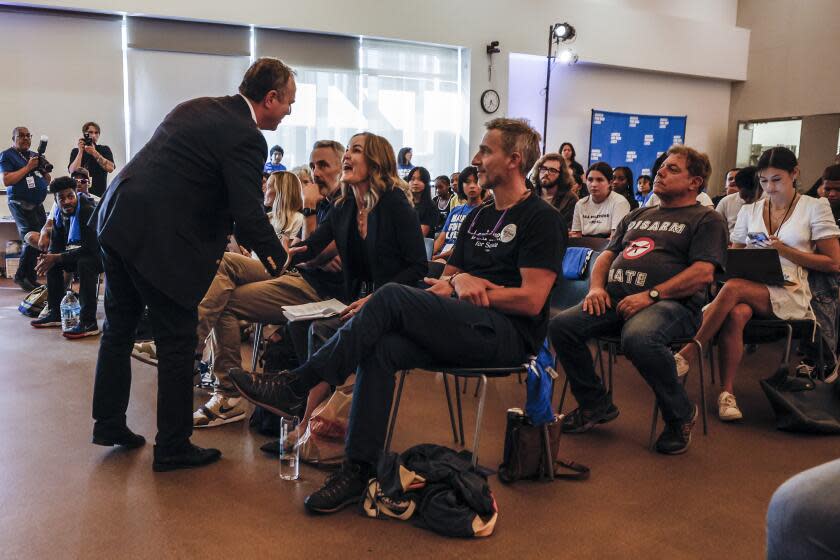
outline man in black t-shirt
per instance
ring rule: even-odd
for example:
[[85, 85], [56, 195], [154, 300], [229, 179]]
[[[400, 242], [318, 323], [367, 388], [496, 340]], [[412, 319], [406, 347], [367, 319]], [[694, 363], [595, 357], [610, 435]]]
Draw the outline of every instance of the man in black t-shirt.
[[521, 364], [529, 354], [535, 353], [545, 337], [548, 317], [548, 296], [562, 263], [566, 237], [560, 214], [526, 188], [525, 176], [539, 156], [539, 134], [522, 120], [496, 119], [487, 123], [488, 130], [472, 163], [477, 168], [480, 185], [494, 188], [495, 200], [477, 207], [466, 217], [441, 280], [426, 279], [430, 286], [426, 291], [390, 283], [380, 288], [362, 305], [344, 312], [349, 321], [299, 369], [274, 375], [258, 375], [232, 372], [229, 376], [244, 397], [276, 413], [285, 414], [322, 380], [337, 385], [352, 371], [357, 371], [346, 445], [347, 460], [340, 471], [328, 479], [325, 486], [305, 499], [308, 510], [322, 513], [333, 512], [360, 500], [384, 445], [396, 371], [423, 366], [503, 366]]
[[624, 218], [616, 230], [609, 245], [593, 265], [589, 292], [582, 303], [559, 314], [549, 324], [550, 337], [579, 406], [564, 419], [563, 431], [579, 434], [616, 418], [619, 412], [594, 370], [592, 357], [586, 344], [591, 337], [620, 332], [623, 351], [654, 391], [667, 426], [655, 444], [658, 452], [676, 455], [687, 450], [697, 411], [677, 377], [676, 364], [670, 346], [671, 340], [693, 336], [700, 324], [704, 293], [716, 272], [723, 269], [728, 238], [726, 223], [718, 213], [697, 203], [696, 197], [711, 171], [708, 157], [691, 148], [674, 145], [657, 173], [653, 189], [661, 201], [661, 206], [638, 208]]
[[72, 174], [79, 166], [87, 169], [90, 175], [91, 183], [88, 192], [98, 197], [102, 197], [107, 187], [107, 174], [115, 171], [114, 157], [110, 148], [106, 145], [98, 144], [101, 130], [98, 124], [94, 122], [87, 122], [82, 126], [83, 137], [79, 139], [78, 146], [71, 151], [68, 171]]

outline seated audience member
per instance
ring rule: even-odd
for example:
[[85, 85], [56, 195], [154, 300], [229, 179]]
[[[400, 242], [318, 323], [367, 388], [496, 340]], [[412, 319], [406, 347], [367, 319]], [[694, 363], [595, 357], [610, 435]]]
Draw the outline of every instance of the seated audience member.
[[[61, 211], [60, 206], [55, 204], [40, 232], [30, 232], [29, 237], [29, 243], [43, 252], [48, 250], [54, 223]], [[90, 176], [88, 171], [83, 167], [79, 167], [71, 173], [70, 177], [75, 180], [77, 187], [77, 195], [89, 197], [96, 204], [98, 200], [88, 194], [90, 182]]]
[[611, 237], [616, 228], [621, 221], [630, 211], [630, 204], [624, 197], [611, 191], [612, 170], [606, 162], [595, 162], [588, 170], [586, 176], [589, 194], [577, 202], [574, 210], [570, 236], [575, 237], [587, 236], [592, 237]]
[[458, 191], [459, 179], [459, 172], [456, 171], [451, 174], [450, 179], [450, 184], [454, 191], [455, 196], [450, 199], [450, 211], [466, 202], [466, 199], [461, 198], [462, 194]]
[[438, 224], [439, 217], [439, 213], [432, 200], [431, 193], [431, 178], [429, 172], [423, 167], [414, 167], [408, 174], [406, 178], [410, 191], [413, 205], [418, 217], [422, 234], [426, 238], [434, 238], [435, 230]]
[[272, 210], [269, 214], [269, 219], [279, 239], [287, 243], [294, 239], [300, 239], [304, 217], [301, 211], [303, 207], [302, 186], [297, 176], [293, 173], [286, 171], [272, 173], [268, 181], [267, 192], [271, 191], [276, 193], [272, 205]]
[[613, 169], [613, 178], [610, 183], [612, 191], [625, 197], [630, 205], [631, 210], [640, 207], [633, 192], [633, 172], [629, 167], [621, 166]]
[[558, 151], [563, 158], [569, 173], [570, 173], [575, 182], [583, 186], [583, 194], [579, 196], [585, 196], [588, 194], [585, 189], [584, 170], [581, 164], [576, 161], [576, 152], [572, 143], [568, 142], [563, 142]]
[[840, 225], [840, 164], [827, 167], [824, 171], [822, 177], [822, 185], [825, 198], [829, 201], [835, 221]]
[[408, 174], [414, 166], [412, 165], [411, 161], [413, 154], [412, 148], [408, 147], [402, 147], [397, 154], [397, 162], [398, 174], [400, 178], [407, 181]]
[[[743, 329], [751, 317], [787, 319], [813, 318], [808, 277], [810, 270], [832, 273], [840, 272], [840, 246], [837, 239], [840, 234], [827, 201], [799, 195], [794, 185], [799, 173], [798, 162], [793, 152], [785, 148], [772, 148], [762, 153], [757, 164], [757, 173], [764, 198], [741, 208], [731, 239], [734, 248], [772, 248], [778, 251], [785, 277], [792, 285], [772, 286], [744, 279], [729, 279], [704, 312], [702, 325], [695, 338], [704, 346], [715, 336], [719, 334], [721, 379], [723, 390], [718, 399], [720, 420], [727, 421], [743, 418], [734, 395], [734, 378], [744, 350]], [[687, 345], [676, 356], [679, 370], [686, 371], [697, 351]], [[765, 240], [756, 237], [762, 233]]]
[[572, 181], [567, 170], [565, 162], [561, 155], [557, 153], [549, 153], [542, 156], [535, 166], [531, 179], [538, 195], [560, 212], [567, 229], [571, 226], [575, 208], [578, 201], [577, 196], [572, 193], [571, 186]]
[[98, 240], [95, 225], [88, 223], [96, 207], [90, 197], [77, 195], [75, 180], [69, 177], [61, 177], [52, 181], [48, 190], [55, 196], [55, 204], [60, 210], [53, 226], [53, 232], [48, 253], [41, 256], [36, 269], [39, 274], [46, 274], [47, 280], [49, 314], [30, 323], [37, 328], [61, 326], [60, 302], [65, 294], [64, 271], [77, 271], [80, 283], [79, 296], [81, 311], [78, 325], [63, 333], [66, 338], [74, 339], [98, 335], [99, 330], [96, 318], [97, 299], [96, 290], [98, 275], [102, 270]]
[[[323, 267], [315, 265], [272, 278], [258, 260], [235, 253], [225, 253], [211, 285], [198, 307], [198, 345], [195, 358], [201, 359], [210, 331], [215, 330], [216, 352], [213, 371], [215, 382], [213, 394], [207, 403], [193, 413], [193, 427], [212, 427], [244, 419], [248, 409], [228, 381], [227, 374], [230, 367], [241, 367], [241, 342], [239, 330], [239, 319], [277, 324], [285, 321], [280, 306], [307, 303], [333, 298], [344, 299], [340, 260], [337, 264], [329, 255], [329, 251], [324, 251], [325, 262]], [[325, 222], [339, 191], [343, 145], [330, 139], [315, 142], [309, 158], [315, 186], [307, 188], [305, 193], [301, 235], [304, 239], [314, 231], [317, 225]], [[282, 172], [271, 176], [283, 177]]]
[[678, 454], [687, 450], [698, 411], [688, 398], [683, 384], [678, 380], [675, 359], [670, 349], [671, 340], [693, 335], [700, 322], [700, 309], [705, 299], [704, 292], [713, 280], [715, 270], [722, 270], [726, 252], [726, 226], [719, 214], [696, 203], [696, 194], [710, 173], [709, 157], [691, 148], [679, 145], [669, 148], [667, 158], [656, 176], [653, 189], [663, 201], [659, 206], [637, 209], [622, 220], [606, 249], [593, 264], [589, 291], [582, 303], [559, 314], [549, 324], [550, 339], [579, 406], [564, 418], [563, 432], [580, 433], [617, 418], [619, 411], [595, 371], [587, 341], [598, 335], [620, 332], [622, 350], [653, 390], [666, 425], [656, 443], [656, 451], [666, 454]]
[[637, 181], [637, 193], [636, 198], [639, 205], [643, 207], [647, 205], [647, 201], [652, 194], [652, 180], [650, 175], [641, 175]]
[[302, 165], [292, 169], [291, 172], [295, 174], [298, 178], [301, 184], [302, 188], [305, 188], [313, 182], [311, 172], [308, 166]]
[[472, 210], [484, 202], [485, 189], [479, 185], [476, 167], [469, 166], [459, 173], [459, 182], [457, 188], [460, 197], [465, 199], [466, 203], [453, 209], [447, 217], [442, 230], [435, 241], [432, 260], [445, 261], [451, 256], [463, 222]]
[[789, 479], [776, 490], [771, 498], [767, 514], [767, 560], [789, 560], [793, 559], [822, 560], [836, 559], [840, 550], [840, 533], [837, 529], [840, 518], [840, 494], [836, 491], [840, 484], [840, 460], [835, 460], [801, 472]]
[[712, 200], [716, 209], [722, 199], [729, 195], [738, 193], [738, 189], [735, 180], [735, 176], [740, 168], [731, 168], [726, 174], [724, 181], [724, 194], [712, 198]]
[[[806, 193], [807, 196], [818, 198], [822, 198], [826, 196], [824, 191], [823, 182], [823, 178], [822, 176], [816, 180], [812, 186]], [[840, 165], [840, 153], [839, 151], [834, 160], [834, 165]]]
[[[716, 211], [722, 215], [727, 223], [729, 235], [731, 236], [735, 226], [740, 209], [746, 204], [750, 204], [754, 202], [758, 193], [758, 185], [756, 181], [756, 168], [751, 166], [735, 171], [730, 171], [727, 175], [727, 186], [731, 176], [732, 183], [735, 185], [735, 191], [724, 196], [717, 205]], [[727, 192], [731, 190], [727, 187]]]
[[272, 174], [268, 172], [262, 172], [262, 185], [261, 187], [264, 198], [263, 204], [266, 214], [270, 213], [272, 208], [274, 193], [268, 193], [267, 184], [268, 179]]
[[341, 384], [350, 371], [357, 370], [346, 445], [346, 460], [340, 471], [328, 478], [323, 487], [306, 498], [305, 505], [310, 511], [328, 513], [360, 501], [382, 453], [397, 371], [427, 364], [450, 364], [454, 366], [496, 366], [521, 363], [523, 358], [537, 350], [545, 337], [548, 314], [548, 296], [561, 265], [566, 237], [559, 214], [527, 188], [526, 176], [539, 155], [539, 134], [522, 120], [494, 119], [487, 124], [487, 131], [472, 162], [477, 167], [480, 184], [495, 189], [494, 204], [484, 204], [465, 221], [443, 279], [431, 281], [428, 291], [390, 283], [373, 294], [364, 304], [348, 311], [348, 321], [307, 363], [293, 371], [264, 377], [235, 372], [230, 376], [246, 398], [276, 412], [295, 413], [295, 404], [320, 383]]
[[[21, 240], [25, 242], [29, 233], [40, 231], [46, 221], [46, 214], [43, 206], [51, 176], [39, 167], [41, 160], [36, 152], [30, 150], [32, 136], [28, 128], [20, 126], [13, 129], [12, 137], [13, 145], [0, 153], [0, 181], [6, 189], [9, 209], [14, 220]], [[14, 282], [25, 291], [29, 292], [39, 285], [35, 271], [39, 251], [36, 245], [24, 243], [22, 249], [17, 272], [14, 276]]]
[[267, 161], [264, 167], [264, 172], [269, 173], [280, 171], [286, 171], [286, 167], [281, 162], [284, 156], [284, 151], [282, 147], [278, 145], [275, 145], [271, 148], [269, 161]]
[[[244, 404], [238, 398], [237, 390], [230, 385], [228, 371], [241, 366], [238, 320], [268, 323], [284, 322], [281, 306], [299, 304], [337, 297], [353, 301], [342, 313], [343, 318], [351, 316], [368, 301], [370, 292], [390, 281], [414, 286], [421, 280], [427, 269], [424, 246], [417, 217], [399, 185], [403, 181], [397, 176], [393, 150], [387, 140], [370, 132], [354, 135], [342, 159], [340, 192], [323, 221], [301, 244], [289, 250], [294, 257], [292, 264], [299, 272], [288, 272], [278, 278], [244, 284], [229, 292], [224, 308], [216, 311], [215, 331], [219, 347], [214, 365], [219, 393], [227, 399], [229, 405], [233, 398], [244, 419]], [[333, 254], [323, 255], [333, 243], [342, 263], [343, 288], [341, 294], [323, 293], [307, 281], [309, 269], [319, 265], [323, 258], [331, 259]], [[199, 307], [200, 326], [204, 300]], [[207, 324], [199, 336], [210, 332]], [[321, 395], [326, 384], [318, 388]], [[322, 157], [313, 151], [313, 158]], [[363, 283], [371, 287], [367, 291]]]
[[439, 233], [450, 211], [452, 199], [456, 198], [453, 192], [449, 177], [445, 175], [439, 175], [434, 181], [436, 195], [433, 199], [433, 203], [438, 211], [438, 224], [435, 230], [435, 236]]
[[97, 197], [102, 197], [107, 187], [107, 175], [115, 170], [114, 157], [110, 148], [106, 145], [102, 145], [98, 143], [101, 131], [99, 125], [94, 122], [87, 122], [82, 126], [83, 138], [78, 139], [78, 146], [71, 150], [68, 172], [72, 175], [76, 170], [85, 169], [89, 172], [89, 177], [91, 181], [89, 189], [84, 190]]

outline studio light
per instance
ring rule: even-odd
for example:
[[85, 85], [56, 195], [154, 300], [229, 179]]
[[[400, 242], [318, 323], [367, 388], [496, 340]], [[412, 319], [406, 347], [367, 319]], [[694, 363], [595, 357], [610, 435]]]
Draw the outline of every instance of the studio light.
[[546, 61], [546, 75], [545, 102], [543, 132], [542, 138], [543, 142], [542, 150], [543, 154], [546, 152], [547, 140], [547, 129], [549, 106], [549, 98], [551, 82], [551, 71], [552, 65], [556, 62], [566, 65], [571, 65], [578, 62], [578, 55], [570, 49], [566, 48], [559, 50], [559, 44], [571, 42], [576, 36], [576, 28], [567, 22], [551, 24], [549, 28], [548, 45]]
[[557, 58], [560, 63], [570, 65], [576, 63], [578, 60], [578, 55], [569, 49], [564, 49], [558, 53]]
[[553, 24], [553, 35], [556, 41], [561, 42], [565, 42], [570, 40], [575, 37], [576, 31], [574, 27], [568, 23], [564, 22], [564, 23]]

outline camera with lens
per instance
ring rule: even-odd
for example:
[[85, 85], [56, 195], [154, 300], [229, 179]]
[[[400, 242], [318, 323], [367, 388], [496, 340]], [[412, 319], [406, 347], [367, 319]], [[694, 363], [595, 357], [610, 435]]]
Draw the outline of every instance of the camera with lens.
[[89, 133], [85, 132], [83, 136], [84, 144], [86, 146], [91, 146], [93, 145], [93, 141], [90, 137]]
[[38, 157], [38, 164], [35, 171], [43, 175], [51, 173], [55, 167], [44, 157], [48, 141], [48, 137], [42, 135], [40, 141], [37, 151]]

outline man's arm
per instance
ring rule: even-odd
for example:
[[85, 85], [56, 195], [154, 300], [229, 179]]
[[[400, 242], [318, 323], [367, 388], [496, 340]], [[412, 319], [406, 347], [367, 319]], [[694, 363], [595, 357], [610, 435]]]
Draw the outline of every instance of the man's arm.
[[[324, 197], [321, 194], [318, 186], [314, 181], [303, 187], [303, 204], [304, 208], [317, 209], [318, 205]], [[301, 235], [301, 240], [306, 240], [317, 227], [317, 214], [312, 214], [308, 216], [305, 216]]]
[[[667, 299], [681, 299], [689, 297], [706, 288], [714, 279], [715, 264], [705, 261], [695, 261], [690, 266], [668, 280], [652, 288], [658, 291], [660, 300]], [[626, 320], [647, 307], [656, 303], [650, 296], [649, 290], [624, 297], [615, 310]]]
[[[556, 272], [547, 269], [535, 268], [521, 268], [520, 273], [523, 282], [519, 288], [507, 288], [491, 289], [487, 291], [490, 307], [503, 313], [515, 315], [532, 316], [538, 315], [545, 304], [557, 276]], [[457, 290], [459, 280], [462, 275], [458, 275], [453, 282]]]
[[99, 152], [96, 148], [96, 146], [85, 146], [85, 151], [91, 155], [100, 167], [104, 169], [106, 173], [110, 173], [114, 171], [115, 165], [112, 160], [113, 156], [108, 148], [104, 146], [102, 146], [104, 154]]
[[7, 171], [2, 173], [3, 181], [3, 185], [7, 187], [15, 185], [19, 182], [38, 166], [38, 156], [29, 159], [26, 165], [20, 169], [15, 171]]
[[85, 146], [84, 139], [79, 139], [77, 148], [74, 148], [71, 152], [70, 158], [70, 162], [68, 168], [68, 172], [72, 174], [75, 171], [82, 166], [82, 160]]

